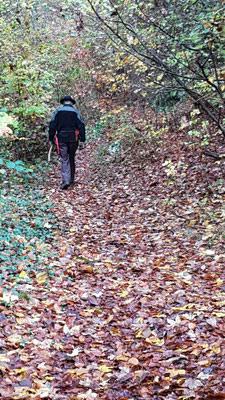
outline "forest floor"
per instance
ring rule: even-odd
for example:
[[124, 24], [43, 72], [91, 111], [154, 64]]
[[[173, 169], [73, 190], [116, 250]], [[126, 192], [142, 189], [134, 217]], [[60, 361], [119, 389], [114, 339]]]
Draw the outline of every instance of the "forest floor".
[[[125, 166], [111, 164], [106, 176], [101, 177], [91, 166], [90, 155], [93, 151], [90, 145], [77, 155], [77, 170], [76, 185], [63, 192], [58, 189], [60, 181], [60, 166], [50, 175], [48, 185], [40, 188], [44, 201], [54, 203], [46, 227], [52, 230], [55, 241], [46, 239], [46, 243], [37, 245], [38, 252], [43, 251], [44, 260], [37, 270], [31, 271], [21, 262], [16, 279], [5, 275], [1, 291], [0, 318], [0, 399], [88, 399], [122, 400], [131, 399], [165, 400], [180, 399], [225, 399], [225, 341], [224, 334], [225, 322], [225, 254], [223, 245], [225, 226], [224, 191], [220, 179], [221, 163], [213, 160], [203, 160], [200, 166], [191, 153], [184, 150], [178, 138], [171, 148], [169, 158], [176, 166], [176, 175], [169, 170], [163, 150], [159, 160], [149, 159], [142, 170], [133, 160]], [[37, 254], [28, 247], [30, 262]]]

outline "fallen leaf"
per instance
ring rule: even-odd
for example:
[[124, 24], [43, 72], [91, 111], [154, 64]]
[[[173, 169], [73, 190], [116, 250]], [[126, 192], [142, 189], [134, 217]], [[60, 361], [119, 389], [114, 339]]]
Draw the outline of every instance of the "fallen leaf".
[[107, 373], [107, 372], [111, 372], [112, 368], [113, 367], [109, 367], [106, 365], [102, 365], [97, 368], [102, 372]]
[[137, 358], [133, 357], [128, 360], [129, 364], [135, 365], [135, 366], [139, 364], [139, 362]]

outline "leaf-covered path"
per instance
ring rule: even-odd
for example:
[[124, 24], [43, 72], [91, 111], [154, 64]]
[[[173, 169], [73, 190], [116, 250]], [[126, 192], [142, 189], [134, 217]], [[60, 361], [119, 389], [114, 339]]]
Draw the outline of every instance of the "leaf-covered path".
[[[77, 185], [65, 192], [58, 191], [59, 171], [53, 174], [45, 191], [47, 200], [53, 201], [55, 214], [59, 225], [54, 232], [56, 242], [54, 246], [55, 256], [25, 283], [21, 274], [20, 291], [27, 295], [13, 297], [14, 282], [7, 281], [7, 301], [11, 306], [0, 305], [0, 353], [1, 399], [119, 399], [123, 400], [130, 399], [211, 399], [221, 398], [224, 385], [224, 324], [225, 310], [224, 257], [222, 242], [223, 227], [218, 222], [221, 204], [202, 203], [201, 194], [195, 197], [180, 190], [179, 182], [168, 192], [168, 180], [164, 171], [154, 164], [149, 164], [144, 173], [133, 165], [129, 175], [126, 170], [111, 171], [107, 179], [98, 179], [92, 175], [88, 165], [88, 149], [77, 156]], [[54, 276], [48, 274], [49, 265], [54, 269]]]

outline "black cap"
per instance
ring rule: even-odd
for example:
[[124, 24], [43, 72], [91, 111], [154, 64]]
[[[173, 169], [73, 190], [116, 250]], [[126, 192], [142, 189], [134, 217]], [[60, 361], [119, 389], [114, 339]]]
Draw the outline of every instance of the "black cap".
[[65, 101], [69, 101], [73, 103], [71, 104], [75, 104], [75, 100], [70, 96], [63, 96], [65, 97], [61, 98], [60, 102], [62, 105]]

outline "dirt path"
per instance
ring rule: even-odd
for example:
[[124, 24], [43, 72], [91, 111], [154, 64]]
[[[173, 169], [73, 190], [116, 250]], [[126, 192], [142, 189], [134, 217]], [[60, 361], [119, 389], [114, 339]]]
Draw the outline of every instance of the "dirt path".
[[[213, 234], [213, 224], [201, 219], [201, 204], [198, 198], [180, 196], [179, 203], [169, 205], [165, 202], [166, 194], [161, 173], [153, 168], [144, 174], [136, 170], [133, 176], [113, 173], [111, 180], [97, 182], [88, 171], [88, 151], [77, 156], [77, 185], [65, 192], [58, 190], [59, 170], [52, 178], [45, 195], [54, 203], [54, 212], [58, 219], [60, 228], [54, 232], [56, 240], [54, 248], [57, 252], [31, 284], [21, 284], [21, 290], [29, 294], [29, 300], [23, 298], [14, 302], [14, 307], [6, 312], [0, 309], [0, 323], [7, 335], [0, 352], [1, 397], [8, 399], [122, 399], [152, 399], [210, 399], [209, 393], [223, 392], [225, 293], [222, 244], [218, 239], [215, 243], [209, 241]], [[54, 277], [48, 276], [47, 269], [50, 265], [54, 270]], [[173, 197], [179, 195], [175, 187]]]

